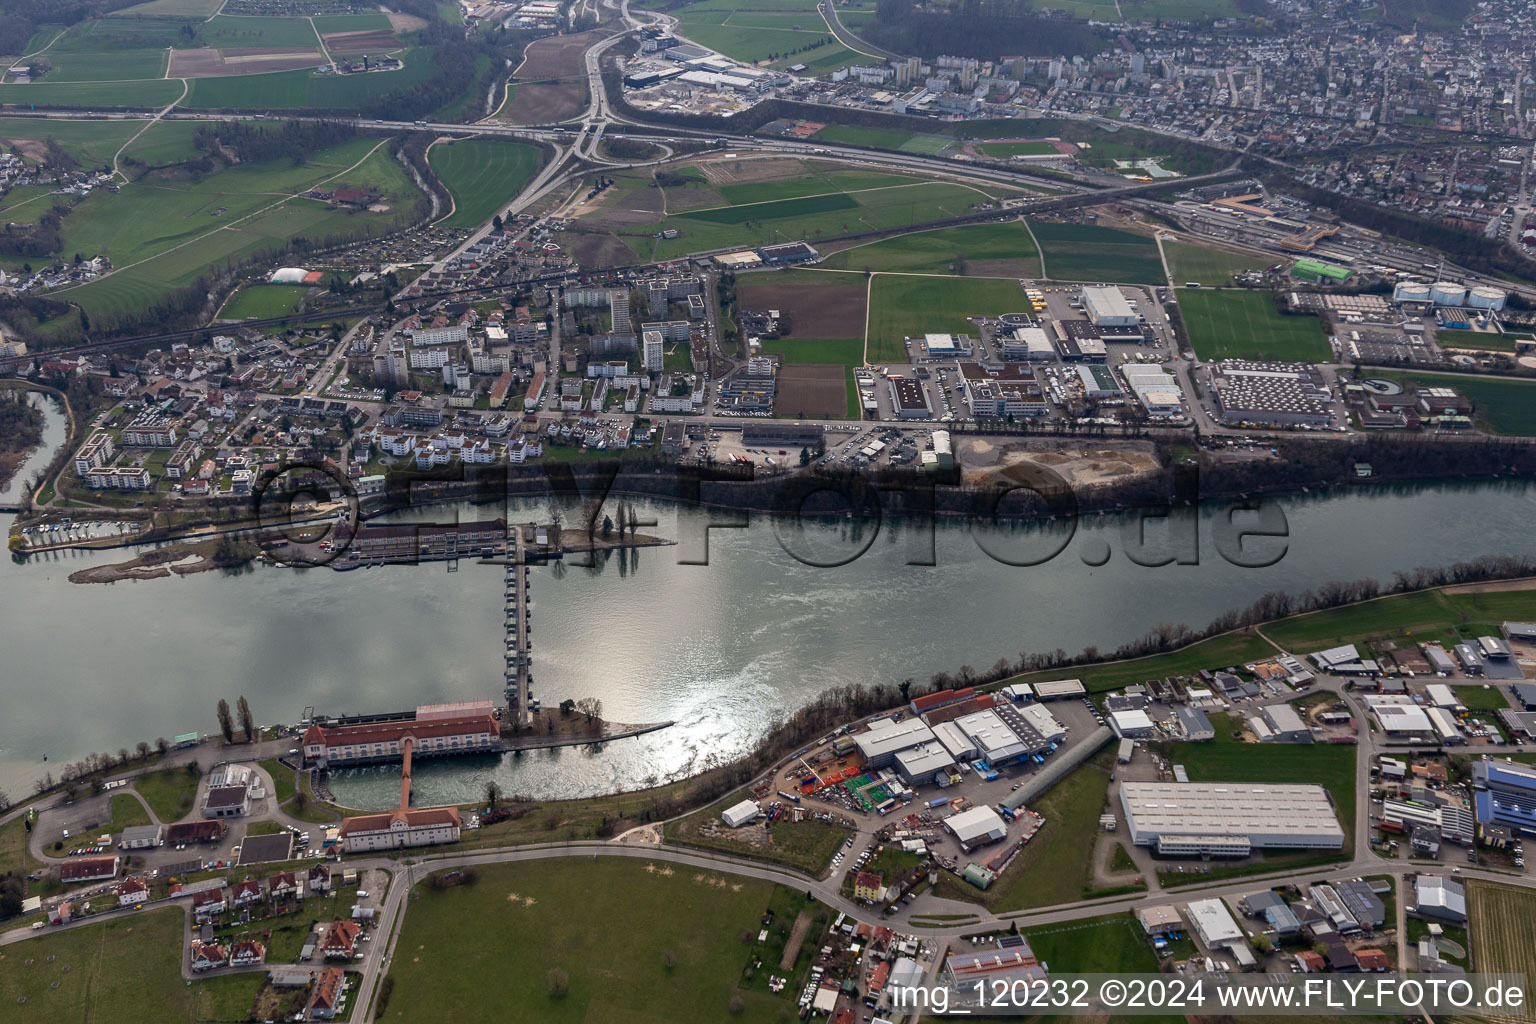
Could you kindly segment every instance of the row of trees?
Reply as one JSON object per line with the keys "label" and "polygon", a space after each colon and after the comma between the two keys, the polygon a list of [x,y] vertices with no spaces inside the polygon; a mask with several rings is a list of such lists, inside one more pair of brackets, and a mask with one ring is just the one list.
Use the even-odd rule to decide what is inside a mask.
{"label": "row of trees", "polygon": [[[87,786],[94,792],[99,791],[107,773],[133,765],[147,763],[153,755],[163,757],[171,747],[169,741],[162,736],[151,743],[147,741],[139,741],[132,750],[122,746],[115,755],[106,752],[89,754],[64,766],[56,779],[51,770],[33,783],[34,795],[39,796],[56,788],[62,788],[66,796],[71,798]],[[9,809],[13,804],[6,794],[0,791],[0,814]]]}
{"label": "row of trees", "polygon": [[[245,696],[241,695],[237,701],[237,712],[241,731],[246,743],[253,742],[257,734],[257,729],[251,709]],[[234,742],[235,723],[227,700],[221,698],[217,705],[217,716],[220,730],[225,742],[230,743]]]}
{"label": "row of trees", "polygon": [[243,164],[288,159],[295,165],[303,165],[313,152],[348,141],[359,134],[354,123],[322,121],[285,121],[275,126],[246,122],[224,122],[198,126],[193,132],[193,144],[201,152],[216,160],[233,159]]}

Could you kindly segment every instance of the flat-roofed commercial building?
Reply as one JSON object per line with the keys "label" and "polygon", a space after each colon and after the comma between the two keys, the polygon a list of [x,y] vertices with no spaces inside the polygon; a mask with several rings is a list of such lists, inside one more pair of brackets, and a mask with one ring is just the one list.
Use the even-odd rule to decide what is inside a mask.
{"label": "flat-roofed commercial building", "polygon": [[1037,700],[1046,701],[1071,697],[1082,697],[1086,695],[1086,688],[1080,679],[1065,679],[1061,680],[1042,682],[1033,684],[1034,695]]}
{"label": "flat-roofed commercial building", "polygon": [[1017,734],[992,710],[982,710],[956,719],[955,723],[974,743],[981,757],[994,765],[1005,764],[1031,753],[1030,746]]}
{"label": "flat-roofed commercial building", "polygon": [[956,772],[955,759],[941,743],[933,741],[908,748],[896,753],[895,760],[898,774],[910,785],[925,785],[934,783]]}
{"label": "flat-roofed commercial building", "polygon": [[1290,848],[1341,849],[1345,839],[1327,792],[1319,785],[1302,784],[1129,782],[1120,785],[1120,797],[1133,842],[1168,855],[1213,855],[1246,856],[1251,849]]}
{"label": "flat-roofed commercial building", "polygon": [[1104,287],[1083,287],[1082,296],[1084,312],[1092,323],[1099,328],[1135,326],[1139,318],[1118,287],[1106,286]]}
{"label": "flat-roofed commercial building", "polygon": [[1002,818],[991,807],[977,806],[943,819],[943,823],[955,836],[962,845],[968,848],[1002,840],[1006,835],[1006,826]]}
{"label": "flat-roofed commercial building", "polygon": [[908,377],[891,376],[888,381],[892,405],[898,419],[928,419],[932,417],[932,409],[925,389],[917,379]]}
{"label": "flat-roofed commercial building", "polygon": [[933,742],[935,737],[931,729],[919,719],[911,719],[901,722],[893,722],[887,719],[873,725],[870,730],[853,738],[868,767],[878,769],[890,765],[898,752],[922,744]]}

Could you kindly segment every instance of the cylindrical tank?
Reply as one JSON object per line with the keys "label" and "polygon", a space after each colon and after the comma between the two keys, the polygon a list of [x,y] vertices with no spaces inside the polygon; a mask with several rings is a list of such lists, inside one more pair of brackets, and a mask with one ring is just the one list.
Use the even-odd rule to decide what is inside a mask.
{"label": "cylindrical tank", "polygon": [[1502,289],[1496,287],[1483,285],[1474,288],[1468,293],[1467,304],[1474,308],[1495,311],[1504,309],[1508,294]]}
{"label": "cylindrical tank", "polygon": [[1454,282],[1440,281],[1431,285],[1430,294],[1432,301],[1438,305],[1447,306],[1462,306],[1466,299],[1467,289],[1462,285]]}
{"label": "cylindrical tank", "polygon": [[1410,282],[1406,281],[1397,283],[1394,289],[1393,296],[1396,302],[1416,302],[1422,303],[1430,301],[1430,290],[1428,285],[1418,282]]}

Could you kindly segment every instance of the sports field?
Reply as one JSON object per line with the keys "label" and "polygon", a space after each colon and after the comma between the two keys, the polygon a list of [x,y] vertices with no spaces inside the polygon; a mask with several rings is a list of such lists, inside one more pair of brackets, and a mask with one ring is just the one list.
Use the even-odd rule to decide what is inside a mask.
{"label": "sports field", "polygon": [[986,155],[1004,159],[1016,156],[1042,156],[1061,155],[1056,143],[1040,140],[1026,140],[1022,141],[981,143],[976,148]]}
{"label": "sports field", "polygon": [[945,274],[1007,275],[1035,278],[1040,274],[1037,248],[1026,226],[1018,221],[999,224],[980,224],[902,235],[842,250],[827,257],[819,266],[836,269]]}
{"label": "sports field", "polygon": [[299,304],[309,290],[307,286],[263,284],[244,286],[229,300],[219,312],[216,319],[262,319],[284,315],[297,310]]}
{"label": "sports field", "polygon": [[1149,237],[1100,226],[1031,221],[1031,227],[1045,255],[1045,275],[1053,280],[1145,284],[1164,284],[1165,276],[1154,240]]}
{"label": "sports field", "polygon": [[890,150],[899,150],[913,137],[911,133],[863,126],[832,124],[816,133],[814,140]]}
{"label": "sports field", "polygon": [[[1536,962],[1536,890],[1521,886],[1504,885],[1478,880],[1469,882],[1466,887],[1469,938],[1471,943],[1472,967],[1480,973],[1528,973]],[[1524,1013],[1499,1017],[1494,1019],[1529,1022],[1531,1015],[1528,1007]]]}
{"label": "sports field", "polygon": [[1250,359],[1321,363],[1330,357],[1330,348],[1318,319],[1312,316],[1284,316],[1276,312],[1273,298],[1269,293],[1234,290],[1179,289],[1176,294],[1194,352],[1203,360]]}
{"label": "sports field", "polygon": [[930,333],[975,333],[976,327],[968,318],[1020,311],[1027,302],[1018,281],[1012,279],[923,277],[894,274],[877,274],[872,281],[868,343],[870,362],[908,362],[909,356],[904,339]]}
{"label": "sports field", "polygon": [[1157,959],[1139,924],[1128,911],[1116,914],[1026,929],[1022,931],[1039,961],[1048,964],[1052,973],[1154,973],[1157,969]]}
{"label": "sports field", "polygon": [[535,146],[491,140],[473,139],[447,144],[434,145],[428,153],[430,165],[453,195],[454,211],[440,222],[449,227],[477,228],[515,197],[539,169],[542,152]]}
{"label": "sports field", "polygon": [[[799,985],[792,983],[776,995],[767,990],[768,973],[777,974],[788,930],[805,904],[803,895],[760,881],[713,871],[626,858],[599,857],[550,859],[479,867],[475,883],[434,892],[424,884],[413,892],[391,969],[393,992],[381,1021],[472,1020],[495,1014],[498,1007],[517,1006],[520,1018],[554,1024],[618,1021],[685,1024],[731,1020],[774,1022],[793,1012]],[[766,942],[756,942],[767,908],[776,911]],[[644,922],[616,936],[615,927],[620,922]],[[552,973],[564,980],[563,991],[552,993]],[[760,957],[764,965],[755,971],[747,965]],[[808,966],[809,950],[799,960]]]}
{"label": "sports field", "polygon": [[1223,251],[1180,242],[1164,241],[1163,248],[1175,286],[1192,281],[1209,286],[1229,283],[1234,275],[1251,270],[1261,270],[1270,265],[1271,261],[1259,256],[1241,256]]}

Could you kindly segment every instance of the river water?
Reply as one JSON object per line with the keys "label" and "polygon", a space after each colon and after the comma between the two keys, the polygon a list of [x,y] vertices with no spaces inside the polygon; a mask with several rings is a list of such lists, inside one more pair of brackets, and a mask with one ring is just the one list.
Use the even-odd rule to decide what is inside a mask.
{"label": "river water", "polygon": [[[1271,590],[1299,591],[1329,580],[1390,576],[1397,569],[1507,552],[1530,553],[1536,490],[1524,484],[1374,489],[1340,496],[1280,498],[1290,531],[1284,556],[1267,568],[1236,567],[1216,554],[1212,508],[1203,511],[1200,565],[1139,566],[1125,557],[1124,527],[1109,515],[1085,521],[1060,556],[1035,567],[1015,567],[987,555],[963,523],[938,524],[932,566],[906,564],[923,551],[920,531],[885,525],[861,557],[837,568],[814,568],[788,554],[766,518],[754,516],[749,529],[710,530],[709,565],[686,565],[708,512],[657,502],[638,503],[659,522],[647,531],[691,543],[613,556],[596,569],[550,566],[533,570],[534,691],[548,707],[567,697],[598,696],[610,721],[677,721],[673,728],[592,751],[576,748],[499,758],[423,762],[413,773],[417,803],[475,800],[493,777],[506,792],[545,797],[591,795],[665,779],[744,749],[773,717],[832,685],[917,680],[967,664],[981,670],[1023,651],[1114,647],[1163,622],[1204,623]],[[421,703],[501,696],[502,571],[466,562],[453,574],[441,563],[344,572],[275,568],[103,585],[70,585],[69,572],[127,557],[118,552],[40,556],[23,564],[0,562],[0,689],[7,711],[0,728],[0,787],[18,796],[48,767],[94,752],[194,730],[214,732],[216,701],[246,695],[261,722],[296,722],[307,705],[325,713],[394,711]],[[788,542],[828,563],[872,539],[846,520],[803,523]],[[339,772],[332,789],[353,806],[386,807],[399,797],[397,768]],[[1043,530],[1026,530],[1006,544],[1040,548]],[[518,519],[542,517],[543,502],[511,505]],[[50,414],[52,445],[62,436],[61,416]],[[499,509],[464,509],[463,517],[495,516]],[[454,510],[437,508],[416,518],[444,518]]]}

